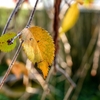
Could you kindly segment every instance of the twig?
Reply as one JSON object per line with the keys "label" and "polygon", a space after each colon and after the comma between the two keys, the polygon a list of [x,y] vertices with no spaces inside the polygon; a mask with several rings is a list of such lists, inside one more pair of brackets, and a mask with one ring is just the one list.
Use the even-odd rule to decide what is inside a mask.
{"label": "twig", "polygon": [[[25,28],[28,28],[30,25],[33,17],[36,10],[36,7],[39,0],[37,0],[33,9],[30,15],[29,19]],[[19,37],[22,33],[20,31],[11,41],[11,43],[13,43],[15,39]]]}
{"label": "twig", "polygon": [[79,78],[84,67],[83,67],[88,60],[88,58],[89,58],[91,54],[96,41],[98,33],[99,25],[95,28],[95,29],[92,37],[89,44],[87,49],[84,55],[80,66],[73,78],[74,81],[77,81]]}
{"label": "twig", "polygon": [[[85,78],[87,73],[90,68],[90,63],[92,62],[92,58],[94,58],[90,56],[93,50],[93,48],[95,45],[95,43],[97,39],[98,33],[100,26],[99,24],[100,24],[100,23],[96,23],[98,24],[97,25],[95,29],[92,37],[89,44],[84,56],[83,57],[81,65],[76,73],[73,78],[75,82],[76,81],[78,80],[77,86],[75,91],[71,99],[72,100],[77,100],[79,94],[83,84]],[[100,22],[100,20],[98,21]]]}
{"label": "twig", "polygon": [[18,9],[20,5],[24,0],[18,0],[18,1],[15,8],[14,9],[9,17],[5,26],[2,32],[2,35],[5,34],[6,31],[10,23],[10,21],[11,21],[13,16],[14,16]]}
{"label": "twig", "polygon": [[35,6],[34,7],[31,13],[27,24],[26,27],[27,28],[30,26],[32,19],[36,10],[36,7],[39,0],[36,0]]}
{"label": "twig", "polygon": [[65,95],[64,99],[62,100],[68,100],[69,97],[74,88],[72,85],[71,85]]}
{"label": "twig", "polygon": [[32,66],[32,63],[28,58],[26,64],[27,68],[30,68],[27,70],[30,70],[29,77],[32,79],[34,79],[34,76],[36,80],[37,78],[37,80],[41,86],[42,86],[43,90],[48,90],[49,92],[48,84],[47,83],[43,78],[38,72],[35,68],[36,67]]}
{"label": "twig", "polygon": [[54,64],[55,72],[56,70],[56,61],[58,50],[58,37],[59,31],[58,33],[59,25],[59,16],[60,8],[60,4],[62,0],[55,0],[55,4],[54,7],[55,11],[54,16],[54,22],[53,26],[54,34],[54,39],[55,49],[55,53]]}
{"label": "twig", "polygon": [[11,64],[10,64],[8,69],[5,74],[2,80],[1,79],[0,88],[1,89],[4,83],[10,72],[14,64],[14,63],[16,60],[18,56],[21,49],[21,47],[23,42],[22,40],[13,58]]}
{"label": "twig", "polygon": [[[50,77],[51,77],[54,70],[54,66],[52,66],[50,70],[47,78],[46,81],[48,84]],[[48,91],[45,91],[42,93],[41,100],[45,100],[45,99],[47,92]]]}
{"label": "twig", "polygon": [[99,28],[98,39],[96,44],[96,48],[94,52],[93,63],[92,70],[91,71],[91,75],[94,76],[97,74],[97,70],[99,66],[99,62],[100,52],[100,30]]}
{"label": "twig", "polygon": [[61,72],[67,79],[71,85],[72,85],[75,89],[76,85],[74,82],[66,72],[58,66],[56,67],[57,69],[57,71]]}
{"label": "twig", "polygon": [[87,64],[86,62],[84,66],[83,67],[82,74],[81,72],[80,78],[77,84],[77,86],[71,99],[72,100],[77,100],[79,96],[79,94],[82,88],[84,80],[87,74],[89,69],[90,69],[91,65],[90,64],[92,61],[92,57],[91,57],[89,62]]}
{"label": "twig", "polygon": [[[71,89],[70,87],[68,94],[66,94],[68,98],[71,92],[76,86],[76,85],[67,73],[64,73],[66,72],[57,65],[55,66],[57,66],[56,69],[57,71],[61,73],[66,77],[68,81],[71,85]],[[51,71],[50,69],[49,76],[47,78],[46,82],[48,83],[49,80],[54,70],[54,67],[52,65]],[[45,99],[47,92],[45,90],[42,95],[41,100],[45,100]],[[67,99],[66,98],[66,100],[67,100]]]}

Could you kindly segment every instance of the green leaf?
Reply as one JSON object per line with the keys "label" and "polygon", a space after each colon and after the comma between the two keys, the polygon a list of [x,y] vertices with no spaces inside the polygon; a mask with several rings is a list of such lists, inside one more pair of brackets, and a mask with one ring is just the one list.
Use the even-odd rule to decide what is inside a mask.
{"label": "green leaf", "polygon": [[13,43],[10,43],[11,39],[15,38],[13,37],[17,35],[14,33],[7,33],[3,35],[0,37],[0,50],[4,52],[8,52],[14,49],[16,45],[16,42],[15,39]]}

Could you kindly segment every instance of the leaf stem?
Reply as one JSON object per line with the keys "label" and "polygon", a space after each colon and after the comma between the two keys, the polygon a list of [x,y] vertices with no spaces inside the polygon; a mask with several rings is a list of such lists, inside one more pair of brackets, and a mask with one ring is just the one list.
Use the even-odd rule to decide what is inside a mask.
{"label": "leaf stem", "polygon": [[1,79],[0,88],[1,89],[3,85],[9,74],[17,58],[21,49],[23,41],[22,40],[13,58],[11,64],[10,64],[8,69],[5,74],[2,80]]}
{"label": "leaf stem", "polygon": [[9,42],[12,43],[13,43],[15,39],[19,37],[22,33],[20,32]]}
{"label": "leaf stem", "polygon": [[5,26],[2,32],[2,35],[5,34],[6,31],[9,25],[11,20],[12,20],[12,18],[18,10],[18,9],[20,5],[24,0],[18,0],[18,1],[15,8],[14,9],[9,17]]}
{"label": "leaf stem", "polygon": [[36,10],[36,7],[39,0],[36,0],[35,6],[34,7],[31,13],[27,24],[26,27],[27,29],[29,27],[32,21],[32,19]]}

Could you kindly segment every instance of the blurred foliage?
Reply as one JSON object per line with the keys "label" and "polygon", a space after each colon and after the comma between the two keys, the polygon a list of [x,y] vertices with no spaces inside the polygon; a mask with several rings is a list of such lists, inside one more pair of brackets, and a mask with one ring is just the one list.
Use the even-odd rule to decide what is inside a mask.
{"label": "blurred foliage", "polygon": [[0,95],[0,100],[10,100],[5,96],[7,95],[1,94]]}
{"label": "blurred foliage", "polygon": [[82,89],[79,95],[78,100],[99,100],[100,98],[100,93],[99,86],[99,82],[97,76],[93,77],[90,75],[90,70],[89,70],[87,75],[84,81]]}

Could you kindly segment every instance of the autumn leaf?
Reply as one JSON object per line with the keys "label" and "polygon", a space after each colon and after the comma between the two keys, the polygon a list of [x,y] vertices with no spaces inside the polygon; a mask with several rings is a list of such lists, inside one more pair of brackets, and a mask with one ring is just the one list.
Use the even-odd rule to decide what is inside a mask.
{"label": "autumn leaf", "polygon": [[59,31],[60,35],[66,32],[74,26],[79,16],[79,13],[78,2],[76,2],[72,4],[65,15],[62,22],[61,27]]}
{"label": "autumn leaf", "polygon": [[48,32],[42,28],[37,26],[33,26],[35,27],[26,28],[22,30],[22,33],[20,39],[25,41],[23,42],[22,46],[26,54],[30,61],[32,61],[34,65],[37,64],[37,66],[42,72],[44,79],[47,77],[49,70],[49,66],[51,65],[54,58],[54,44],[52,39]]}
{"label": "autumn leaf", "polygon": [[13,43],[10,43],[11,39],[15,36],[17,35],[14,33],[7,33],[3,35],[0,37],[0,50],[4,52],[8,52],[14,49],[16,45],[16,42],[15,39]]}
{"label": "autumn leaf", "polygon": [[[28,70],[26,68],[24,63],[16,61],[13,66],[11,70],[11,71],[16,77],[17,78],[21,78],[19,77],[23,74],[27,76],[28,76]],[[7,59],[6,62],[8,65],[9,66],[11,62],[11,60],[9,59]]]}

